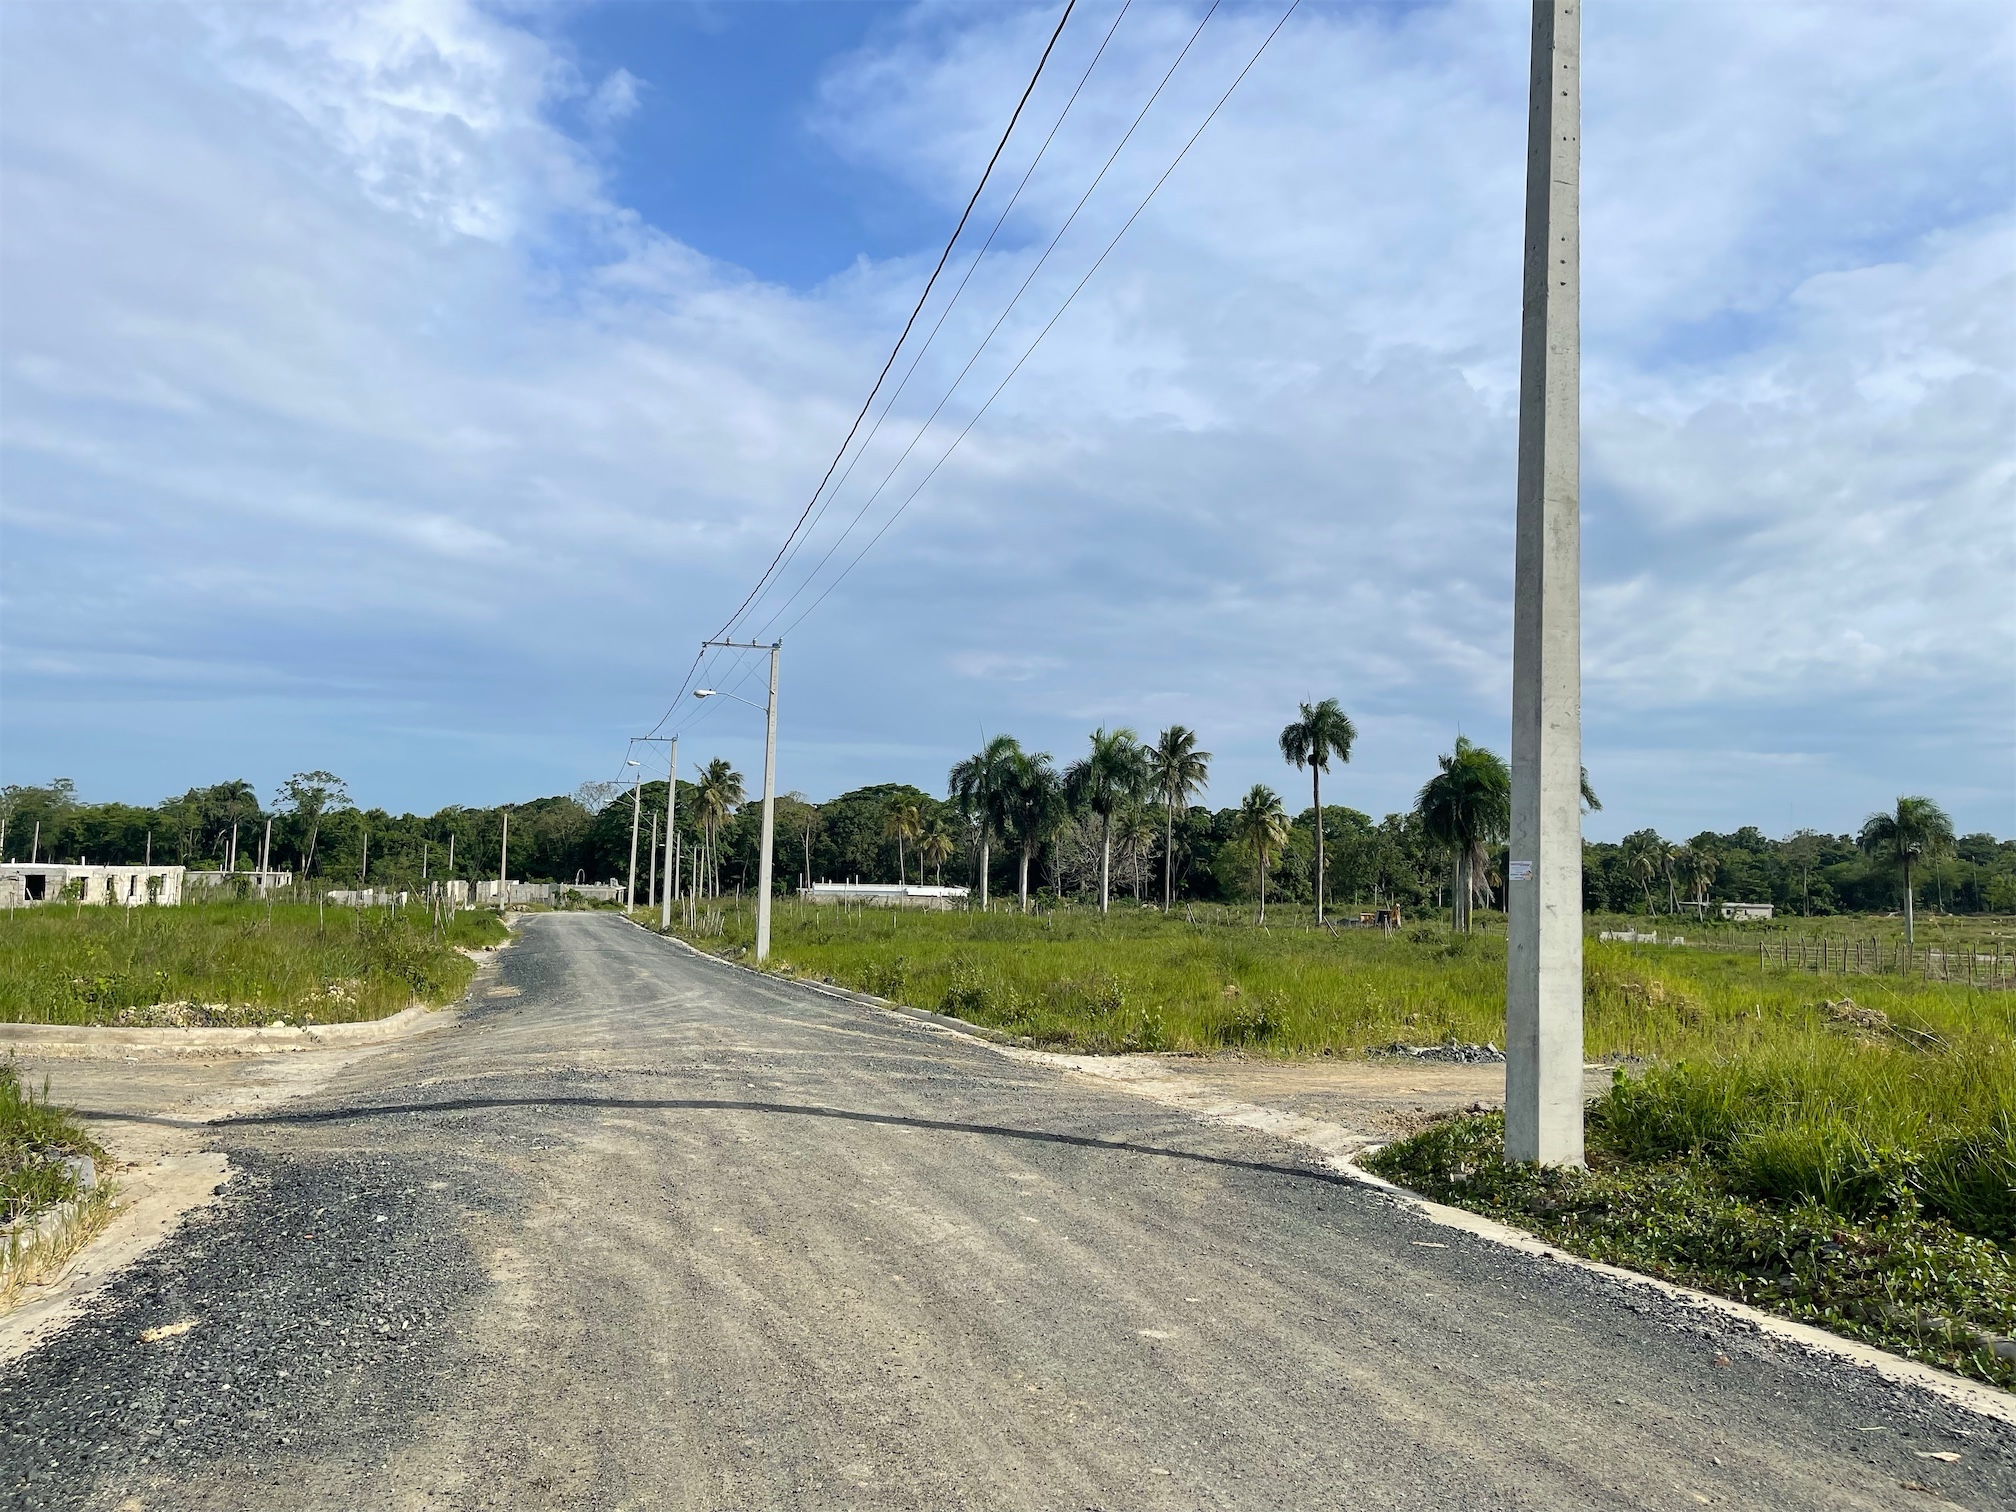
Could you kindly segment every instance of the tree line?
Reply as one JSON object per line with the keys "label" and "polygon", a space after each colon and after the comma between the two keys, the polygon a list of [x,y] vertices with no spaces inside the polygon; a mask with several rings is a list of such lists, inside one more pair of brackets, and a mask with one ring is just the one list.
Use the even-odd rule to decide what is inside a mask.
{"label": "tree line", "polygon": [[[1310,804],[1297,814],[1265,783],[1223,809],[1203,805],[1212,758],[1195,731],[1174,724],[1147,741],[1128,728],[1098,728],[1068,761],[1000,735],[951,768],[942,798],[907,784],[871,784],[818,804],[795,792],[777,800],[776,875],[780,888],[821,880],[955,882],[1023,907],[1064,898],[1107,909],[1117,901],[1168,908],[1190,901],[1268,905],[1440,908],[1462,929],[1475,908],[1502,906],[1511,779],[1503,757],[1462,737],[1440,758],[1409,809],[1379,818],[1324,798],[1324,780],[1350,761],[1357,731],[1334,698],[1301,706],[1278,740],[1285,764],[1308,779]],[[426,878],[496,877],[507,809],[452,806],[425,817],[357,807],[337,775],[313,770],[293,775],[266,800],[243,779],[191,790],[152,806],[83,803],[68,780],[0,789],[0,854],[11,860],[170,862],[201,869],[256,867],[271,834],[271,865],[328,886],[411,886]],[[1813,916],[1910,908],[1960,913],[2016,913],[2016,843],[1981,834],[1960,835],[1930,799],[1905,796],[1849,834],[1802,831],[1774,841],[1755,827],[1672,840],[1649,830],[1585,846],[1584,899],[1589,911],[1656,916],[1698,914],[1720,901],[1772,902],[1779,913]],[[755,885],[761,809],[730,762],[715,759],[678,784],[673,825],[666,827],[667,783],[586,784],[574,793],[509,805],[509,872],[517,879],[566,882],[624,880],[630,860],[633,810],[638,820],[638,894],[677,871],[681,891],[716,896]],[[1584,773],[1584,807],[1601,807]]]}

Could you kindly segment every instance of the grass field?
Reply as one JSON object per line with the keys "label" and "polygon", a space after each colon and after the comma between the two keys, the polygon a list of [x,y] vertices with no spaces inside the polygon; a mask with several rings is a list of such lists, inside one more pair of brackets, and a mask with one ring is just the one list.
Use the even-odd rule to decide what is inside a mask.
{"label": "grass field", "polygon": [[[1590,1112],[1591,1173],[1505,1171],[1500,1118],[1455,1120],[1385,1152],[1382,1170],[1424,1193],[1542,1231],[1561,1246],[1736,1295],[2010,1385],[2016,1364],[1994,1353],[2016,1326],[2016,992],[1895,975],[1822,975],[1758,960],[1753,937],[1743,949],[1586,942],[1586,1053],[1628,1072]],[[1464,938],[1431,923],[1392,933],[1312,930],[1289,914],[1263,930],[1232,910],[1193,910],[1192,921],[1127,908],[1106,918],[1074,909],[1043,915],[846,911],[782,905],[773,923],[773,966],[958,1016],[1047,1047],[1093,1052],[1238,1050],[1277,1056],[1372,1053],[1395,1043],[1502,1043],[1505,957],[1502,926]],[[736,955],[751,941],[748,911],[729,909],[691,936],[701,947]]]}
{"label": "grass field", "polygon": [[76,1024],[165,1024],[332,1023],[376,1019],[418,1002],[448,1003],[464,991],[474,966],[454,947],[479,946],[505,938],[505,928],[493,913],[459,912],[442,939],[424,910],[355,909],[232,901],[133,909],[44,907],[0,914],[0,1022]]}

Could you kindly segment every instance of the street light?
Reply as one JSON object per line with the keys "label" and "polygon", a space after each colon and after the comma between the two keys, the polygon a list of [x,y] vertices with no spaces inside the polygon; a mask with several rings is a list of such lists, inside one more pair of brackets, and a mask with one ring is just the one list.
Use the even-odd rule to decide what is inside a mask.
{"label": "street light", "polygon": [[768,958],[771,932],[771,894],[773,874],[774,810],[775,786],[774,778],[779,655],[782,641],[768,644],[713,641],[702,646],[769,651],[769,681],[767,706],[759,706],[734,694],[715,689],[696,689],[694,695],[698,699],[725,696],[753,708],[763,707],[766,717],[766,742],[763,787],[763,800],[754,958],[759,964]]}

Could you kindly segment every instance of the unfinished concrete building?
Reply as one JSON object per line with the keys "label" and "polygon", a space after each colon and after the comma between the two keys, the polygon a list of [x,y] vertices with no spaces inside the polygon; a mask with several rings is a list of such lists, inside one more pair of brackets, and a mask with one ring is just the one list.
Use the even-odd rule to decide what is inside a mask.
{"label": "unfinished concrete building", "polygon": [[46,863],[0,863],[0,909],[64,901],[94,905],[171,906],[182,902],[184,866],[63,865]]}

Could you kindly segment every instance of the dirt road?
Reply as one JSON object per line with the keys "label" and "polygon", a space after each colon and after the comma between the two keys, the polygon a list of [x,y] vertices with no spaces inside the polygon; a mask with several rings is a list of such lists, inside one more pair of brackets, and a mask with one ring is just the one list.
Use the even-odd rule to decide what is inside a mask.
{"label": "dirt road", "polygon": [[1261,1134],[1216,1126],[914,1021],[698,960],[607,915],[542,915],[504,959],[498,987],[452,1030],[383,1050],[346,1068],[313,1097],[231,1122],[215,1134],[237,1173],[222,1198],[102,1293],[89,1316],[0,1373],[0,1504],[43,1508],[1620,1508],[1999,1508],[2016,1505],[2016,1433],[1850,1367],[1804,1357],[1588,1274],[1428,1224]]}

